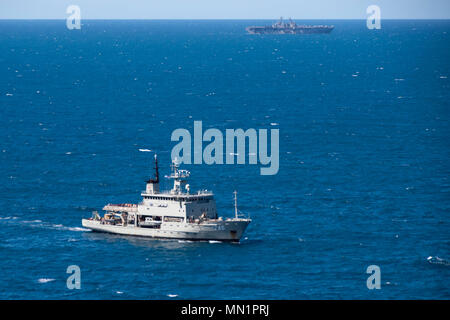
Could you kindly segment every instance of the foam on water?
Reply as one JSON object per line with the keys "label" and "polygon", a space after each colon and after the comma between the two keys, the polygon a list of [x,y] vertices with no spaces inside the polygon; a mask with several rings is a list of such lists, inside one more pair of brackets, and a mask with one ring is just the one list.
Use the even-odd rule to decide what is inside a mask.
{"label": "foam on water", "polygon": [[71,227],[65,226],[62,224],[54,224],[48,223],[38,219],[34,220],[21,220],[20,218],[16,217],[0,217],[0,220],[2,220],[6,223],[24,224],[30,227],[44,228],[58,230],[64,230],[76,232],[90,232],[91,230],[86,228],[80,227]]}
{"label": "foam on water", "polygon": [[37,280],[37,282],[42,283],[46,283],[51,282],[56,280],[57,279],[47,278],[41,278]]}

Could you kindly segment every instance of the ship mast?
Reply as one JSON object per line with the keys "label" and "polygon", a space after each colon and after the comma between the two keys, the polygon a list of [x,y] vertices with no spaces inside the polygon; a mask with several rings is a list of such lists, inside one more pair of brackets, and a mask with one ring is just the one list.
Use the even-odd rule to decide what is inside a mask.
{"label": "ship mast", "polygon": [[166,176],[166,178],[172,179],[174,180],[174,184],[172,190],[171,188],[171,193],[173,194],[177,194],[182,193],[183,187],[187,187],[187,191],[188,189],[187,180],[191,173],[187,170],[178,170],[179,164],[176,159],[174,159],[171,166],[172,168],[172,172],[170,176]]}
{"label": "ship mast", "polygon": [[154,170],[155,168],[155,179],[150,178],[147,182],[148,183],[157,183],[155,184],[159,183],[159,176],[158,165],[157,154],[155,153],[154,157],[155,165]]}
{"label": "ship mast", "polygon": [[237,201],[237,192],[235,189],[234,193],[235,209],[235,217],[237,220],[238,216]]}
{"label": "ship mast", "polygon": [[155,166],[155,178],[151,178],[145,183],[147,183],[146,190],[147,193],[159,193],[159,175],[158,164],[157,155],[156,152],[154,156]]}

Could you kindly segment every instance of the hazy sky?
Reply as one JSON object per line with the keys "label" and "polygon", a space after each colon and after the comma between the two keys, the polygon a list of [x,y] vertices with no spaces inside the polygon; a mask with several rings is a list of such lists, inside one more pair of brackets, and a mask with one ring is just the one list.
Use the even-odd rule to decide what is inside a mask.
{"label": "hazy sky", "polygon": [[88,19],[275,19],[281,16],[297,19],[366,19],[366,8],[373,3],[381,8],[381,19],[450,19],[450,0],[67,0],[0,0],[0,19],[63,19],[67,18],[66,9],[70,4],[77,5],[81,8],[81,18]]}

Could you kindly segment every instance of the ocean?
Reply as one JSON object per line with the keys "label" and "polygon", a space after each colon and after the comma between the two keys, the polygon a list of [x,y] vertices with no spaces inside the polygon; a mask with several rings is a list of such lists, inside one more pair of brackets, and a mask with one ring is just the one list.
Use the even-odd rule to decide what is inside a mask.
{"label": "ocean", "polygon": [[[223,20],[83,21],[81,30],[68,30],[64,20],[1,20],[0,25],[0,272],[0,299],[450,299],[450,266],[429,263],[428,256],[450,260],[450,89],[450,21],[382,20],[382,30],[368,30],[364,20],[305,21],[311,23],[336,25],[331,34],[299,35],[246,35],[245,26],[272,23],[268,21]],[[81,220],[108,203],[137,202],[153,169],[151,153],[139,152],[142,148],[157,150],[162,175],[170,173],[171,133],[178,128],[192,129],[197,119],[206,128],[280,129],[280,167],[277,175],[260,175],[260,165],[184,165],[191,173],[190,190],[207,189],[215,192],[219,214],[225,217],[234,215],[233,190],[238,190],[238,208],[253,219],[240,244],[156,240],[95,233],[81,227]],[[81,289],[67,289],[67,268],[73,264],[81,269]],[[368,290],[366,269],[373,264],[380,268],[381,289]]]}

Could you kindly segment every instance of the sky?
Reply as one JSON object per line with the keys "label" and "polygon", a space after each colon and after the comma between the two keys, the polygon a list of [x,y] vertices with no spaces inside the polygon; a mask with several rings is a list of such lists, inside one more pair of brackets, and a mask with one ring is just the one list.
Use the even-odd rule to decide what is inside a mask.
{"label": "sky", "polygon": [[78,5],[81,10],[81,19],[272,19],[276,19],[281,16],[296,19],[367,19],[366,8],[372,4],[380,6],[382,19],[450,19],[450,0],[0,0],[0,19],[67,19],[66,8],[70,5]]}

